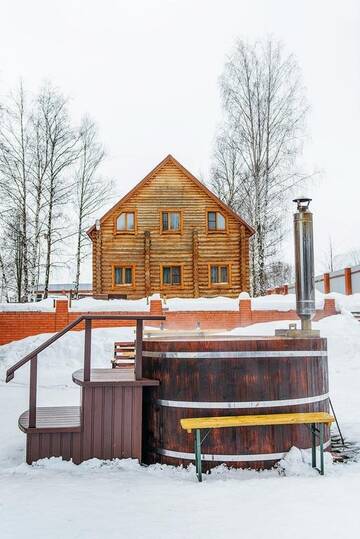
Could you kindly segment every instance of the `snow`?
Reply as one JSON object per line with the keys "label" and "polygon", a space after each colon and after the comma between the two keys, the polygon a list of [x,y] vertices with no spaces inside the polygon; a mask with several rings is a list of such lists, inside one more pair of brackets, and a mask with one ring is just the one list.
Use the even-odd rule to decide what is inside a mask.
{"label": "snow", "polygon": [[[267,310],[288,311],[296,309],[296,298],[295,294],[282,295],[278,294],[271,294],[271,295],[257,297],[251,299],[252,310]],[[319,292],[316,291],[315,304],[316,309],[323,309],[325,296]]]}
{"label": "snow", "polygon": [[[315,297],[315,301],[316,309],[323,309],[325,299],[334,299],[336,308],[338,312],[360,312],[360,293],[349,295],[333,292],[326,294],[321,293],[320,291],[316,290]],[[296,309],[296,298],[295,294],[280,295],[278,294],[271,294],[271,295],[253,298],[251,298],[252,310],[270,310],[287,311]]]}
{"label": "snow", "polygon": [[[211,298],[174,298],[163,301],[163,306],[169,311],[239,311],[239,299],[251,299],[252,310],[275,310],[284,312],[296,309],[296,299],[295,294],[281,295],[275,294],[253,298],[246,293],[241,293],[238,298],[232,298],[219,296]],[[101,300],[88,297],[71,301],[70,312],[149,312],[151,299],[160,299],[160,294],[154,294],[149,300],[145,298],[134,300],[117,299]],[[323,294],[316,290],[316,309],[323,309],[325,298],[335,299],[336,308],[340,312],[360,311],[360,293],[348,296],[338,293]],[[18,312],[23,311],[44,312],[54,311],[54,303],[56,298],[49,298],[38,302],[28,303],[0,303],[0,311]],[[66,299],[63,295],[57,299]]]}
{"label": "snow", "polygon": [[70,310],[72,312],[100,312],[109,311],[114,312],[118,311],[129,312],[144,312],[149,311],[149,304],[146,298],[135,300],[116,299],[104,300],[95,299],[91,297],[87,298],[83,298],[78,300],[72,300]]}
{"label": "snow", "polygon": [[[49,312],[55,310],[55,298],[51,297],[37,302],[21,303],[0,303],[0,311],[15,312],[26,312],[30,311],[41,312]],[[61,298],[64,299],[64,297]]]}
{"label": "snow", "polygon": [[[0,499],[1,539],[19,539],[25,536],[38,539],[96,539],[125,537],[131,539],[204,539],[223,539],[241,536],[247,539],[303,539],[306,535],[342,539],[359,536],[358,496],[360,481],[360,462],[353,461],[346,464],[334,464],[327,454],[326,477],[321,477],[311,468],[309,451],[292,448],[275,469],[261,472],[246,470],[230,470],[220,466],[200,484],[196,481],[194,469],[158,465],[143,467],[133,460],[101,461],[94,459],[77,466],[59,459],[45,459],[31,466],[25,465],[25,435],[18,430],[17,417],[28,405],[28,377],[24,369],[17,372],[13,381],[4,385],[5,368],[50,336],[38,335],[0,347],[0,401],[1,419],[0,442]],[[331,397],[346,438],[360,444],[360,394],[358,390],[360,379],[360,325],[349,313],[326,318],[314,324],[328,340]],[[39,405],[78,404],[80,389],[71,382],[71,373],[82,364],[83,332],[73,332],[55,343],[50,349],[39,356]],[[114,340],[133,338],[133,328],[93,329],[93,366],[109,366]],[[290,322],[281,321],[234,329],[233,334],[273,335],[275,328],[286,327]]]}
{"label": "snow", "polygon": [[170,311],[239,311],[239,300],[227,297],[217,296],[218,297],[208,298],[203,297],[197,298],[174,298],[167,300],[164,306]]}

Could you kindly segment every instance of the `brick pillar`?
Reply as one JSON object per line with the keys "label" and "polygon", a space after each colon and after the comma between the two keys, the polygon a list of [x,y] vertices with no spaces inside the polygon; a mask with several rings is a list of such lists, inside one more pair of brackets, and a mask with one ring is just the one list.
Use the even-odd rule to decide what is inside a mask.
{"label": "brick pillar", "polygon": [[251,299],[240,299],[239,302],[240,322],[240,326],[246,326],[251,324],[252,322],[252,314],[251,303]]}
{"label": "brick pillar", "polygon": [[345,294],[347,295],[351,295],[352,293],[352,281],[351,268],[348,267],[344,269],[345,285]]}
{"label": "brick pillar", "polygon": [[324,294],[330,293],[330,277],[329,273],[324,273],[323,276],[323,288]]}
{"label": "brick pillar", "polygon": [[64,328],[69,322],[68,299],[57,299],[55,303],[55,331],[58,331]]}
{"label": "brick pillar", "polygon": [[159,315],[163,315],[162,299],[150,299],[150,315],[156,316]]}
{"label": "brick pillar", "polygon": [[328,298],[324,300],[324,306],[323,308],[324,316],[329,316],[337,314],[336,306],[335,303],[335,299],[332,299]]}

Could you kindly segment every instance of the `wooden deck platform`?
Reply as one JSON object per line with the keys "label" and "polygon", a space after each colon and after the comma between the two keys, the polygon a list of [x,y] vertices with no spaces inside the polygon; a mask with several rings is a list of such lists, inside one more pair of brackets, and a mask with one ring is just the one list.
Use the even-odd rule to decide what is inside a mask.
{"label": "wooden deck platform", "polygon": [[142,404],[144,388],[158,386],[160,382],[146,378],[135,379],[134,367],[116,369],[90,369],[90,381],[84,381],[84,372],[82,368],[72,374],[73,382],[81,387],[81,406],[71,406],[36,408],[36,427],[29,428],[29,411],[24,412],[19,419],[19,428],[27,434],[27,462],[31,463],[41,458],[59,456],[65,459],[72,459],[76,464],[91,458],[107,459],[118,458],[137,458],[141,462],[142,452]]}
{"label": "wooden deck platform", "polygon": [[112,369],[113,368],[105,369],[91,369],[90,381],[84,382],[84,373],[83,369],[73,372],[72,378],[75,383],[81,386],[116,386],[120,385],[151,386],[155,386],[160,385],[158,381],[146,378],[138,380],[135,379],[134,367],[130,368]]}
{"label": "wooden deck platform", "polygon": [[28,410],[22,413],[18,422],[19,427],[23,432],[28,433],[34,432],[41,433],[66,432],[81,432],[81,408],[78,406],[63,406],[61,407],[39,407],[36,409],[37,413],[37,421],[36,428],[29,428],[29,412]]}

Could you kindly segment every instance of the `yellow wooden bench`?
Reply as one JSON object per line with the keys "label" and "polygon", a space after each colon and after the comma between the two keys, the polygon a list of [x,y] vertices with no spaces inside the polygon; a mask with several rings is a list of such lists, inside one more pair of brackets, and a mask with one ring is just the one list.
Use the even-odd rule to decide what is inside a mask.
{"label": "yellow wooden bench", "polygon": [[[311,413],[300,413],[259,415],[235,416],[192,418],[180,419],[181,427],[189,433],[194,432],[195,460],[197,477],[200,482],[202,481],[201,444],[211,429],[233,427],[267,426],[280,425],[303,424],[310,425],[312,436],[312,467],[318,469],[321,475],[324,475],[324,425],[330,425],[335,419],[330,414],[323,412],[315,412]],[[320,470],[316,466],[316,437],[319,437],[320,447]],[[201,439],[201,430],[208,430],[203,439]]]}

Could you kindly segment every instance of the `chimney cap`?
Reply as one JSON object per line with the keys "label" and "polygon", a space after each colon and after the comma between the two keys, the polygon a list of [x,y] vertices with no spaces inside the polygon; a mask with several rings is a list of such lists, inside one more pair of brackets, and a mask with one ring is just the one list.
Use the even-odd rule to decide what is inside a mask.
{"label": "chimney cap", "polygon": [[308,209],[309,205],[312,200],[311,198],[304,196],[300,196],[294,199],[293,198],[293,202],[297,203],[297,209],[300,211],[305,211]]}

